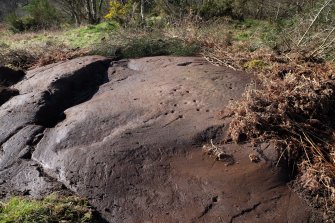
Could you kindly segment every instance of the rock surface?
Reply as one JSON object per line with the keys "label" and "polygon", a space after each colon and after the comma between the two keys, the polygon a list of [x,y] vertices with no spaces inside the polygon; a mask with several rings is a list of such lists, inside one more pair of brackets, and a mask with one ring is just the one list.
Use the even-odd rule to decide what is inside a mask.
{"label": "rock surface", "polygon": [[[108,222],[309,222],[313,222],[311,211],[302,200],[289,190],[283,170],[271,167],[272,161],[277,155],[265,148],[260,148],[266,152],[257,154],[257,148],[247,145],[240,146],[227,144],[220,147],[229,160],[218,161],[204,154],[201,149],[204,144],[219,144],[225,134],[229,119],[221,120],[217,114],[231,101],[238,100],[252,79],[249,75],[224,68],[212,66],[200,58],[183,58],[165,57],[145,58],[127,61],[112,62],[102,57],[84,57],[67,62],[51,65],[28,72],[27,79],[15,85],[21,93],[0,107],[0,143],[1,147],[0,166],[1,188],[7,194],[10,188],[36,196],[65,187],[80,195],[87,197]],[[260,162],[254,164],[249,158],[250,153],[261,156]]]}
{"label": "rock surface", "polygon": [[0,107],[0,186],[0,191],[2,191],[2,196],[6,197],[12,194],[31,195],[38,197],[48,193],[53,190],[61,190],[63,185],[43,172],[43,167],[31,159],[32,154],[39,141],[43,136],[44,128],[51,127],[63,118],[63,111],[67,108],[77,104],[90,98],[98,89],[99,85],[105,82],[110,61],[108,59],[100,57],[84,57],[67,62],[56,64],[33,70],[27,73],[27,79],[20,82],[13,86],[20,92],[20,95],[15,96]]}
{"label": "rock surface", "polygon": [[11,98],[19,94],[19,91],[16,89],[12,89],[7,87],[1,86],[0,87],[0,105],[4,104],[7,101]]}

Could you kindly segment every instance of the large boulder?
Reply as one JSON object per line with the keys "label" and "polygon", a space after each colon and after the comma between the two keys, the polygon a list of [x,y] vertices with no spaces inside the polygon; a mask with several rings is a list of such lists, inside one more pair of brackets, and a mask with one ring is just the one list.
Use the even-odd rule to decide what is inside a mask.
{"label": "large boulder", "polygon": [[[107,59],[100,57],[86,57],[41,68],[28,72],[27,79],[14,86],[22,93],[7,102],[0,108],[0,142],[2,149],[0,161],[0,177],[5,181],[0,188],[12,187],[26,191],[35,196],[57,189],[60,183],[78,195],[87,197],[108,222],[308,222],[312,214],[303,201],[286,187],[287,180],[282,169],[273,167],[271,161],[276,158],[276,153],[266,152],[272,148],[256,148],[250,145],[219,145],[226,133],[229,119],[223,119],[218,115],[230,102],[239,100],[253,78],[248,74],[214,66],[199,58],[155,57],[110,63]],[[222,152],[222,161],[217,161],[202,151],[203,144],[207,148],[213,148]],[[259,155],[260,161],[256,163],[250,161],[249,155]],[[58,185],[47,183],[51,181]]]}
{"label": "large boulder", "polygon": [[32,158],[41,165],[48,174],[57,179],[77,194],[87,197],[109,222],[231,222],[235,221],[264,222],[272,220],[279,222],[294,221],[303,221],[309,218],[309,214],[302,201],[290,192],[286,185],[286,180],[280,171],[271,171],[271,165],[264,160],[256,165],[249,160],[249,154],[254,153],[254,148],[246,146],[225,145],[224,151],[231,156],[232,162],[218,162],[205,156],[201,150],[203,144],[219,143],[226,131],[228,120],[221,120],[218,113],[232,101],[238,100],[252,79],[248,74],[214,66],[199,58],[180,58],[158,57],[126,61],[115,64],[109,70],[108,80],[90,100],[65,110],[66,118],[54,127],[46,130],[43,138],[37,146]]}

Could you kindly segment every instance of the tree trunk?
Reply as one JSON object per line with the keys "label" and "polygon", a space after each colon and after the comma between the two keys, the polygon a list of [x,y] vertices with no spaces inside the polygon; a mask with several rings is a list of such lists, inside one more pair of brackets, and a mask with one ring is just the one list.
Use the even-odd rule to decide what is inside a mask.
{"label": "tree trunk", "polygon": [[86,9],[87,13],[88,21],[90,24],[95,24],[99,23],[101,19],[102,7],[104,0],[86,0]]}
{"label": "tree trunk", "polygon": [[140,10],[141,18],[142,22],[143,22],[145,18],[144,17],[144,8],[145,0],[141,0]]}

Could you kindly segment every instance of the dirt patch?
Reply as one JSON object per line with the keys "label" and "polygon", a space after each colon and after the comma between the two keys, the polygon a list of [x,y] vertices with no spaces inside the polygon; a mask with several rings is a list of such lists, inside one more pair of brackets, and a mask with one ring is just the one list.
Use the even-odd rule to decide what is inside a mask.
{"label": "dirt patch", "polygon": [[[182,157],[174,158],[172,164],[173,176],[178,184],[178,194],[188,201],[186,208],[182,210],[193,214],[193,222],[266,222],[270,221],[279,222],[317,222],[317,218],[298,196],[286,186],[288,178],[284,169],[275,168],[263,159],[257,164],[250,161],[248,155],[251,153],[256,153],[252,145],[223,145],[223,151],[233,157],[236,162],[232,165],[226,165],[226,161],[214,161],[200,150],[189,153]],[[191,198],[187,192],[188,188],[195,188],[192,192],[197,199]],[[197,187],[193,185],[202,185]],[[203,194],[202,198],[199,194]]]}

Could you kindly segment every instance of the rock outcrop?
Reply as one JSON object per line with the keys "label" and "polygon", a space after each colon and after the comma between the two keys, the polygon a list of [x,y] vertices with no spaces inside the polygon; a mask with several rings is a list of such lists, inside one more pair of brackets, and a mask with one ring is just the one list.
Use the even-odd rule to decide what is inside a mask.
{"label": "rock outcrop", "polygon": [[[308,222],[312,216],[309,208],[286,186],[287,180],[281,169],[273,168],[271,160],[276,159],[276,154],[265,148],[255,148],[247,144],[242,146],[227,144],[219,147],[230,160],[218,161],[204,154],[201,149],[204,144],[216,147],[224,137],[229,119],[221,119],[218,114],[228,103],[239,99],[252,78],[248,74],[214,66],[199,58],[156,57],[114,62],[102,57],[86,57],[47,66],[28,72],[26,79],[13,86],[21,92],[0,107],[0,143],[1,147],[0,166],[1,187],[4,192],[16,191],[37,196],[66,187],[78,195],[86,196],[108,222]],[[259,163],[250,162],[249,154],[257,154],[257,150],[262,150]]]}

